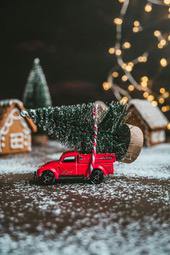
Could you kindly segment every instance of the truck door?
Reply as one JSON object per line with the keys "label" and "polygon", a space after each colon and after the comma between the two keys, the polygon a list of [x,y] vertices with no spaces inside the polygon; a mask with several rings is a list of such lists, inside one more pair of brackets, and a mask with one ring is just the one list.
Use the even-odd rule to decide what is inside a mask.
{"label": "truck door", "polygon": [[76,158],[78,157],[74,156],[66,156],[66,157],[62,159],[61,170],[62,170],[61,175],[64,176],[76,175],[77,173],[77,165]]}

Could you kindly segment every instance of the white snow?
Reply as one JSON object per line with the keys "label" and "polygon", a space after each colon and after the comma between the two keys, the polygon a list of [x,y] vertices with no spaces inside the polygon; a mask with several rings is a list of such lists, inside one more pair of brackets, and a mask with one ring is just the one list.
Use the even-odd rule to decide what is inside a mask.
{"label": "white snow", "polygon": [[[136,161],[130,164],[124,164],[119,162],[115,163],[115,176],[140,177],[147,178],[166,179],[170,179],[170,144],[163,144],[149,148],[144,148],[142,152]],[[12,155],[4,157],[0,157],[0,174],[19,173],[31,173],[34,171],[36,171],[39,166],[51,160],[59,159],[61,152],[57,152],[65,149],[54,141],[50,141],[49,146],[45,148],[43,147],[34,147],[33,151],[29,154],[24,154]],[[54,152],[56,147],[56,153]]]}
{"label": "white snow", "polygon": [[130,164],[126,164],[117,162],[115,165],[115,175],[118,176],[137,177],[143,177],[159,179],[170,179],[170,144],[162,144],[148,148],[144,148],[141,153],[137,159],[137,160]]}

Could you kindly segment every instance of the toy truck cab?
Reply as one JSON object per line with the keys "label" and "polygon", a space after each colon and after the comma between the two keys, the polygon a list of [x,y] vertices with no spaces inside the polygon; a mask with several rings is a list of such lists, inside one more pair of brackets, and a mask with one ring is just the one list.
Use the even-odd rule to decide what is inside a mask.
{"label": "toy truck cab", "polygon": [[89,179],[94,183],[99,183],[103,180],[104,176],[115,173],[114,172],[113,164],[116,160],[116,157],[114,153],[102,153],[96,154],[95,161],[93,165],[93,169],[94,170],[90,171],[90,167],[92,156],[92,154],[83,154],[75,151],[71,152],[72,151],[63,153],[58,161],[53,161],[46,164],[42,166],[38,169],[36,174],[40,179],[42,183],[46,184],[50,184],[54,183],[55,180],[58,180],[62,178],[73,177],[80,177],[85,179]]}

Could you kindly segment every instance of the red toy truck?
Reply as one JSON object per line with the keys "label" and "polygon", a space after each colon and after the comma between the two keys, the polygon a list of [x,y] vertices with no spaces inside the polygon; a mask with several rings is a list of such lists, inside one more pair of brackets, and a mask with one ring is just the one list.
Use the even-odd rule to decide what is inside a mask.
{"label": "red toy truck", "polygon": [[47,163],[42,166],[37,170],[36,175],[41,182],[41,183],[49,185],[62,178],[75,177],[81,177],[85,179],[89,179],[94,183],[99,183],[103,181],[104,176],[115,173],[114,172],[113,164],[116,160],[116,157],[114,153],[106,153],[96,154],[94,166],[92,173],[90,170],[90,166],[91,162],[92,154],[84,154],[77,152],[73,151],[73,152],[69,151],[71,152],[67,152],[63,153],[58,161],[52,161]]}

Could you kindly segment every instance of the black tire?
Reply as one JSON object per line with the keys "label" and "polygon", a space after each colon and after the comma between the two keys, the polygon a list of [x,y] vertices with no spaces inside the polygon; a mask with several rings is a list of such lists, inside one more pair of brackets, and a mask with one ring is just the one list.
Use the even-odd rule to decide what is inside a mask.
{"label": "black tire", "polygon": [[46,171],[42,173],[44,174],[41,175],[40,180],[41,184],[46,185],[51,185],[55,183],[55,178],[54,173],[49,170]]}
{"label": "black tire", "polygon": [[94,169],[92,172],[91,176],[90,177],[91,182],[97,184],[101,183],[103,181],[104,177],[103,172],[102,171],[98,169]]}

